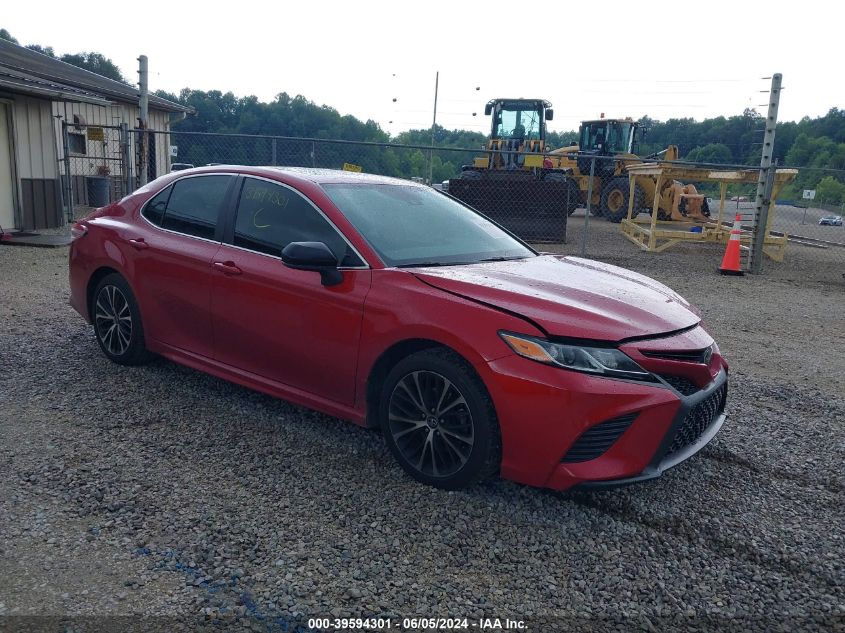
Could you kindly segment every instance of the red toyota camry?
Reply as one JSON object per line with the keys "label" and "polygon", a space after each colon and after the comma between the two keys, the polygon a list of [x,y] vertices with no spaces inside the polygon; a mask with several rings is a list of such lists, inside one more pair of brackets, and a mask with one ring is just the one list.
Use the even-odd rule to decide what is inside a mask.
{"label": "red toyota camry", "polygon": [[691,305],[667,287],[635,272],[585,259],[541,255],[490,220],[442,193],[408,181],[329,170],[214,166],[169,174],[74,224],[70,256],[71,304],[92,325],[103,354],[116,363],[135,366],[157,355],[234,382],[364,425],[380,427],[397,462],[416,480],[444,488],[459,488],[496,474],[525,484],[557,488],[616,485],[653,478],[697,452],[712,439],[724,422],[728,367]]}

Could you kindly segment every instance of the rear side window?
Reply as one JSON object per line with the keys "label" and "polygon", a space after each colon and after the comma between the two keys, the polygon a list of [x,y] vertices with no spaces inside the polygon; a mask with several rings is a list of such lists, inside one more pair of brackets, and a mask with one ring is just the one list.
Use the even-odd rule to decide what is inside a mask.
{"label": "rear side window", "polygon": [[286,187],[265,181],[249,178],[245,178],[238,205],[233,242],[235,246],[279,257],[285,246],[292,242],[313,241],[325,243],[339,260],[341,266],[359,266],[363,263],[336,229],[301,195]]}
{"label": "rear side window", "polygon": [[148,202],[143,211],[143,216],[157,226],[161,226],[162,224],[167,203],[173,188],[171,185],[157,194]]}
{"label": "rear side window", "polygon": [[232,176],[216,175],[183,178],[157,194],[148,202],[143,211],[143,215],[152,223],[165,229],[207,239],[214,239],[218,220],[229,185],[232,180]]}

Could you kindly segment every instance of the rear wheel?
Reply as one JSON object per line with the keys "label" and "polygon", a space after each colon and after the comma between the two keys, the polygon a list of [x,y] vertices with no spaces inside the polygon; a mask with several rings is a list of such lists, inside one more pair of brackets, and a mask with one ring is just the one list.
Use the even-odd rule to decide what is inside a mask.
{"label": "rear wheel", "polygon": [[[627,216],[629,203],[630,189],[629,179],[625,177],[615,177],[608,181],[602,190],[601,201],[601,206],[602,214],[611,222],[618,223]],[[644,194],[642,188],[637,184],[634,191],[634,214],[638,213],[643,204]]]}
{"label": "rear wheel", "polygon": [[94,291],[90,311],[98,344],[105,355],[114,362],[123,365],[138,365],[150,361],[152,356],[145,347],[143,327],[137,303],[129,286],[123,277],[116,273],[111,273],[99,281]]}
{"label": "rear wheel", "polygon": [[380,419],[387,444],[394,456],[405,471],[418,481],[443,489],[456,489],[465,487],[494,475],[499,469],[501,449],[499,428],[492,400],[474,369],[455,353],[444,349],[423,350],[400,361],[388,375],[382,389],[380,405]]}

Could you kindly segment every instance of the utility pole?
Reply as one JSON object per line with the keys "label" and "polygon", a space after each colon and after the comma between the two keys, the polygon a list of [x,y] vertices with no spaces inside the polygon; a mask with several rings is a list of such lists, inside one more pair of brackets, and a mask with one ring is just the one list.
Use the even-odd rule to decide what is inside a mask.
{"label": "utility pole", "polygon": [[[433,121],[431,131],[431,146],[434,147],[435,137],[436,119],[439,82],[439,71],[437,71],[436,76],[434,100]],[[433,149],[429,149],[429,186],[433,185]]]}
{"label": "utility pole", "polygon": [[776,168],[772,160],[782,79],[782,74],[776,73],[772,77],[766,124],[763,141],[763,146],[755,202],[754,229],[751,253],[750,272],[754,274],[759,274],[762,268],[763,252],[764,247]]}
{"label": "utility pole", "polygon": [[140,115],[139,119],[140,139],[140,185],[143,186],[148,183],[148,162],[149,152],[148,143],[149,141],[147,132],[148,124],[149,95],[148,92],[148,59],[146,55],[140,55],[138,59],[139,63],[139,78],[140,98],[139,103]]}

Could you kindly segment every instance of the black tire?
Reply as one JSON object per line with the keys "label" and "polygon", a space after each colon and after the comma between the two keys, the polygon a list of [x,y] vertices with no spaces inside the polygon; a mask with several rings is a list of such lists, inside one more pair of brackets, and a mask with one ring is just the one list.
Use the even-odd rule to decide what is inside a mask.
{"label": "black tire", "polygon": [[460,179],[471,180],[478,180],[482,177],[480,172],[476,170],[465,170],[460,173]]}
{"label": "black tire", "polygon": [[123,365],[139,365],[150,361],[154,357],[145,347],[143,326],[137,302],[126,280],[118,273],[111,273],[99,281],[92,296],[90,313],[97,341],[104,354],[115,363]]}
{"label": "black tire", "polygon": [[429,349],[410,355],[399,362],[389,373],[382,387],[379,408],[380,421],[387,445],[402,468],[417,481],[443,489],[461,489],[498,474],[501,458],[501,443],[499,427],[493,403],[483,383],[469,364],[454,352],[444,349]]}
{"label": "black tire", "polygon": [[568,182],[568,193],[563,196],[564,201],[568,200],[568,204],[564,203],[566,207],[567,215],[571,215],[580,205],[580,191],[577,185],[572,178],[561,172],[548,172],[543,175],[543,181],[564,182]]}
{"label": "black tire", "polygon": [[[603,215],[611,222],[618,223],[627,216],[629,203],[630,187],[629,179],[626,177],[614,177],[608,181],[602,190],[600,207]],[[644,194],[642,188],[637,184],[634,193],[634,211],[636,215],[643,206]]]}

